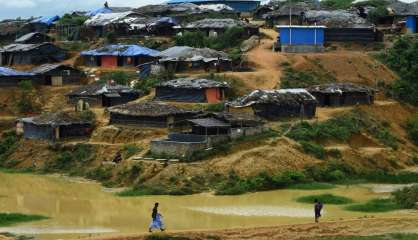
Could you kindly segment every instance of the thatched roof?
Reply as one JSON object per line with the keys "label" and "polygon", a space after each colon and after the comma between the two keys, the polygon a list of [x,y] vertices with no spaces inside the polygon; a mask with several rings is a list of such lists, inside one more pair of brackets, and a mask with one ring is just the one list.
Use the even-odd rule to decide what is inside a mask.
{"label": "thatched roof", "polygon": [[145,5],[145,6],[134,9],[133,11],[142,15],[155,16],[159,16],[184,13],[192,14],[195,13],[199,13],[202,11],[201,10],[198,5],[197,5],[190,3],[186,3],[182,4],[170,5],[165,4],[153,5]]}
{"label": "thatched roof", "polygon": [[80,117],[80,114],[76,113],[60,112],[56,112],[54,113],[45,113],[35,117],[26,118],[22,118],[21,121],[24,123],[29,123],[37,125],[42,125],[59,126],[63,125],[82,124],[91,124],[92,122],[88,120],[84,119]]}
{"label": "thatched roof", "polygon": [[372,95],[376,92],[374,89],[366,86],[349,83],[331,83],[333,84],[328,84],[318,85],[312,86],[307,89],[310,93],[329,93],[327,94],[335,93],[339,94],[348,93],[364,93]]}
{"label": "thatched roof", "polygon": [[51,43],[42,43],[38,44],[12,44],[5,46],[2,48],[0,48],[0,52],[24,52],[34,50],[44,46],[51,46],[55,48],[59,48],[58,47]]}
{"label": "thatched roof", "polygon": [[159,83],[159,87],[165,87],[179,89],[197,89],[216,88],[227,88],[230,86],[225,82],[221,82],[213,80],[206,79],[202,78],[190,77],[188,78],[180,78],[164,82],[160,84]]}
{"label": "thatched roof", "polygon": [[152,117],[167,116],[180,115],[197,113],[197,111],[193,111],[180,108],[166,103],[158,102],[150,101],[152,102],[138,103],[132,103],[120,105],[108,108],[109,113],[115,113],[123,115],[136,116],[148,116]]}
{"label": "thatched roof", "polygon": [[315,103],[316,101],[315,97],[308,92],[304,89],[282,89],[278,90],[256,90],[247,95],[240,98],[232,102],[227,103],[228,106],[236,108],[246,107],[251,106],[257,104],[265,104],[288,105],[299,105],[303,103]]}

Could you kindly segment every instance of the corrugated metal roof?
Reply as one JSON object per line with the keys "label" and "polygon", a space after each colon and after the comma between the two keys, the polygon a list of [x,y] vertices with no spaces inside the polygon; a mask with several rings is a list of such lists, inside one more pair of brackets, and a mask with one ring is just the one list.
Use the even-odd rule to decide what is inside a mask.
{"label": "corrugated metal roof", "polygon": [[24,72],[15,70],[10,68],[0,67],[0,76],[34,76],[34,74],[32,73]]}
{"label": "corrugated metal roof", "polygon": [[85,51],[81,52],[82,57],[83,56],[141,56],[139,55],[147,56],[158,57],[160,53],[159,51],[147,48],[142,46],[136,45],[108,45],[101,48]]}
{"label": "corrugated metal roof", "polygon": [[200,78],[196,78],[190,77],[192,78],[181,78],[164,82],[159,85],[161,87],[180,88],[195,89],[216,88],[227,88],[230,86],[225,82],[221,82],[213,80],[206,79]]}
{"label": "corrugated metal roof", "polygon": [[41,17],[37,19],[32,20],[31,23],[41,23],[45,24],[50,25],[59,20],[61,18],[57,15],[53,16],[47,16]]}

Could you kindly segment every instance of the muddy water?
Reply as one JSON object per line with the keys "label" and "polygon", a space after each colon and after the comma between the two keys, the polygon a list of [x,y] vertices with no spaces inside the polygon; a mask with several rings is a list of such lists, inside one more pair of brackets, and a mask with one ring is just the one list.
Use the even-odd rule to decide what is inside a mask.
{"label": "muddy water", "polygon": [[[37,235],[39,239],[65,239],[88,235],[115,234],[145,232],[149,223],[153,203],[157,201],[161,204],[160,210],[163,215],[169,230],[204,229],[263,226],[282,224],[307,223],[312,221],[312,205],[294,202],[297,197],[311,194],[330,193],[347,196],[359,202],[375,197],[384,197],[386,193],[376,193],[368,186],[342,186],[335,189],[317,191],[283,190],[249,194],[238,196],[213,196],[209,194],[203,194],[188,196],[156,196],[129,198],[121,198],[103,189],[99,184],[88,182],[79,182],[55,176],[42,176],[23,174],[10,174],[0,173],[0,212],[16,212],[30,214],[38,214],[49,216],[49,220],[20,224],[12,227],[0,228],[0,232],[8,231],[20,234]],[[324,210],[324,220],[333,220],[360,217],[366,214],[344,211],[342,206],[333,206],[327,205]],[[385,216],[407,214],[398,212],[384,214]],[[383,214],[373,214],[378,216]]]}

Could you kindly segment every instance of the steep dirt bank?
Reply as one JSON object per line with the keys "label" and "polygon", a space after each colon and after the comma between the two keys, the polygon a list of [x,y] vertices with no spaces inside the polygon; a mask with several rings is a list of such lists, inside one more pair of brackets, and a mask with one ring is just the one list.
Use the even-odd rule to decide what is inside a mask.
{"label": "steep dirt bank", "polygon": [[284,75],[284,71],[288,66],[297,71],[313,72],[321,75],[327,74],[338,82],[349,82],[373,86],[383,83],[389,83],[399,78],[390,69],[372,57],[369,53],[364,51],[330,50],[324,53],[292,54],[276,52],[272,52],[272,47],[277,37],[277,32],[271,29],[261,29],[261,32],[269,37],[262,39],[259,46],[251,50],[245,55],[247,60],[255,69],[253,72],[236,72],[228,73],[225,75],[237,77],[243,80],[244,86],[248,89],[271,89],[280,88],[281,79]]}
{"label": "steep dirt bank", "polygon": [[[418,233],[418,218],[411,216],[411,218],[378,218],[380,219],[369,218],[349,220],[337,222],[322,222],[318,224],[308,224],[290,225],[255,228],[235,229],[207,231],[199,231],[167,232],[174,236],[183,237],[195,240],[211,239],[234,240],[242,239],[263,240],[270,240],[274,239],[281,240],[289,240],[316,239],[320,237],[358,236],[377,235],[391,233]],[[149,234],[143,235],[133,235],[106,237],[87,238],[93,240],[144,240]]]}

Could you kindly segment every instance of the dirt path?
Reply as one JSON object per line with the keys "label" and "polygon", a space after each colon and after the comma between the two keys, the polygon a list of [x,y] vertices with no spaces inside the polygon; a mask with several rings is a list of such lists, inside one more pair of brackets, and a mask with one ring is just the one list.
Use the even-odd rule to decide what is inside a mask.
{"label": "dirt path", "polygon": [[257,47],[248,52],[246,56],[248,60],[251,64],[255,66],[256,70],[253,72],[235,72],[227,73],[227,75],[237,77],[244,80],[247,87],[253,89],[273,89],[279,86],[282,74],[280,64],[288,59],[282,55],[272,51],[273,43],[277,37],[277,32],[271,29],[261,29],[259,30],[270,38],[261,39],[261,44]]}
{"label": "dirt path", "polygon": [[[250,228],[222,230],[212,230],[172,232],[168,232],[170,235],[187,237],[193,239],[206,239],[210,236],[214,237],[218,237],[223,240],[236,240],[241,239],[264,240],[278,239],[289,240],[312,239],[320,237],[349,236],[357,236],[378,235],[392,233],[418,233],[418,218],[412,217],[410,218],[367,218],[341,221],[339,222],[324,222],[317,224],[307,224],[287,225],[270,227]],[[107,237],[102,237],[90,238],[95,240],[143,240],[147,235],[144,234],[140,235],[131,235]]]}

